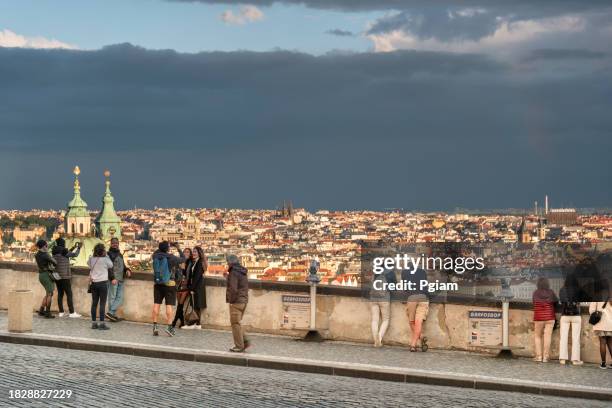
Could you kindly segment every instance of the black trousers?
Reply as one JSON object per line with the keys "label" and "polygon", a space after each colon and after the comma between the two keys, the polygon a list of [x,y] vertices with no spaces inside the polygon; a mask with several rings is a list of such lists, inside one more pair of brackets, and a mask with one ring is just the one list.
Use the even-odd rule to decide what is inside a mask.
{"label": "black trousers", "polygon": [[105,319],[105,307],[107,302],[108,288],[108,281],[104,281],[102,282],[96,282],[92,283],[91,288],[92,299],[91,314],[92,321],[96,321],[97,310],[99,304],[99,319],[102,323]]}
{"label": "black trousers", "polygon": [[67,300],[68,308],[70,313],[74,313],[73,299],[73,295],[71,285],[71,279],[62,279],[56,282],[57,289],[58,295],[58,308],[60,313],[64,313],[63,303],[64,295],[65,293]]}

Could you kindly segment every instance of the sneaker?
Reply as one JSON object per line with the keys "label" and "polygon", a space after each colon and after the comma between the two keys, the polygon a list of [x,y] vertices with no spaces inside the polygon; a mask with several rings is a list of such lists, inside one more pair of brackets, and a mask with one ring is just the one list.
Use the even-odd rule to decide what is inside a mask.
{"label": "sneaker", "polygon": [[110,326],[109,328],[104,322],[102,322],[98,325],[98,329],[101,330],[110,330]]}
{"label": "sneaker", "polygon": [[542,362],[542,357],[537,357],[537,356],[533,358],[533,361],[536,362]]}
{"label": "sneaker", "polygon": [[241,349],[237,347],[233,347],[229,349],[230,352],[241,353],[245,351],[244,349]]}
{"label": "sneaker", "polygon": [[607,369],[606,364],[605,362],[602,362],[599,367],[601,369]]}
{"label": "sneaker", "polygon": [[113,314],[109,312],[107,312],[106,314],[105,312],[105,316],[109,321],[113,322],[117,322],[118,321],[117,317]]}
{"label": "sneaker", "polygon": [[566,360],[562,359],[560,359],[559,362],[561,365],[565,365],[566,364]]}
{"label": "sneaker", "polygon": [[175,336],[176,332],[174,327],[170,326],[169,326],[164,330],[167,335],[171,337]]}
{"label": "sneaker", "polygon": [[583,361],[578,360],[576,361],[572,361],[572,364],[575,365],[583,365]]}
{"label": "sneaker", "polygon": [[79,318],[83,316],[76,312],[72,312],[74,313],[70,313],[68,317],[73,318]]}
{"label": "sneaker", "polygon": [[97,322],[93,322],[91,326],[91,329],[98,329],[98,325]]}
{"label": "sneaker", "polygon": [[51,312],[45,312],[43,317],[49,319],[55,318],[55,315],[51,314]]}
{"label": "sneaker", "polygon": [[194,329],[194,325],[185,325],[179,328],[182,328],[180,329],[186,330],[190,330]]}
{"label": "sneaker", "polygon": [[194,330],[200,330],[202,329],[201,325],[193,325],[192,328]]}
{"label": "sneaker", "polygon": [[548,363],[549,361],[549,359],[547,358],[543,358],[542,361],[542,363]]}
{"label": "sneaker", "polygon": [[67,316],[67,314],[63,312],[60,312],[58,315],[58,317],[62,318],[63,317]]}
{"label": "sneaker", "polygon": [[37,313],[38,315],[39,316],[44,317],[45,313],[44,314],[44,309],[42,308],[40,309],[39,309]]}
{"label": "sneaker", "polygon": [[158,328],[157,324],[154,324],[153,329],[153,336],[158,336],[159,334]]}

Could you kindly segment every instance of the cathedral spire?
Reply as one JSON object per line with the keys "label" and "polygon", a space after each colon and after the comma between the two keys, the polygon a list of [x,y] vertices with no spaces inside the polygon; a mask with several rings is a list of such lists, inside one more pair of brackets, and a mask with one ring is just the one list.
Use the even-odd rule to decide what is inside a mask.
{"label": "cathedral spire", "polygon": [[121,221],[116,212],[114,206],[114,198],[112,195],[110,188],[110,171],[106,170],[104,173],[105,179],[105,193],[103,197],[103,204],[102,209],[96,221],[97,229],[100,238],[105,241],[109,240],[114,237],[119,238],[121,237]]}

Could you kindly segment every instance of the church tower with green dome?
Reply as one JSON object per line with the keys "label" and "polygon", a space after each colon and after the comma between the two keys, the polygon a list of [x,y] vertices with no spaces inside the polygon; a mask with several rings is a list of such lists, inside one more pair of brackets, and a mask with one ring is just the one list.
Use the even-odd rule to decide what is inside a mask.
{"label": "church tower with green dome", "polygon": [[116,213],[114,206],[114,199],[110,190],[110,171],[106,170],[104,174],[106,181],[105,180],[106,190],[103,199],[103,204],[102,209],[96,220],[96,226],[98,237],[103,241],[108,242],[113,238],[121,239],[121,220]]}
{"label": "church tower with green dome", "polygon": [[80,236],[85,236],[91,233],[91,220],[90,215],[87,209],[87,203],[81,198],[79,178],[80,170],[77,165],[74,169],[75,180],[74,183],[74,195],[72,199],[68,204],[68,210],[65,217],[65,232],[67,236],[75,237]]}
{"label": "church tower with green dome", "polygon": [[93,231],[90,215],[85,201],[81,198],[79,177],[80,173],[80,169],[77,165],[74,170],[75,177],[74,188],[74,195],[72,199],[68,204],[68,208],[65,217],[65,229],[64,238],[66,242],[66,248],[72,248],[77,242],[82,246],[78,257],[74,258],[70,263],[75,266],[87,266],[87,260],[93,253],[94,246],[102,241],[96,237]]}

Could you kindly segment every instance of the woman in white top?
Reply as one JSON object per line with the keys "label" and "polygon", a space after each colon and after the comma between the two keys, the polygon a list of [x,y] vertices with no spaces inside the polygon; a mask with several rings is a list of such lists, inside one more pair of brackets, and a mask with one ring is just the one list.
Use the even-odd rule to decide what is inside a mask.
{"label": "woman in white top", "polygon": [[[612,305],[609,298],[607,302],[591,302],[589,306],[589,313],[591,314],[596,311],[600,311],[602,312],[600,321],[593,326],[594,334],[599,337],[600,345],[600,351],[601,361],[600,368],[605,369],[606,367],[606,347],[612,356]],[[612,364],[607,367],[612,369]]]}
{"label": "woman in white top", "polygon": [[[107,255],[104,244],[100,243],[94,247],[93,256],[89,258],[88,263],[90,270],[89,278],[90,280],[90,290],[92,297],[91,313],[92,323],[92,329],[107,330],[110,328],[105,325],[105,307],[107,300],[109,281],[112,281],[112,285],[117,283],[114,277],[113,270],[113,263]],[[96,321],[96,317],[99,304],[99,315],[100,325]]]}

